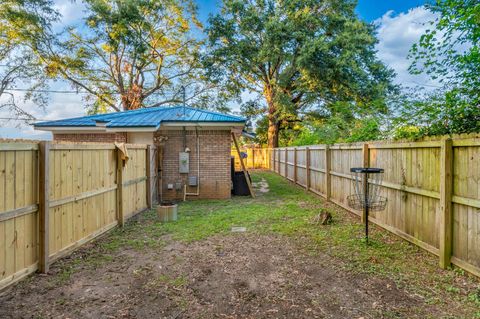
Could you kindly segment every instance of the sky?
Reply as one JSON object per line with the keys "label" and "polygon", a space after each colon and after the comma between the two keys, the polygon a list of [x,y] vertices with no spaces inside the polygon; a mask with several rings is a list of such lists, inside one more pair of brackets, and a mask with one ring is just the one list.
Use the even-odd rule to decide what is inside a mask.
{"label": "sky", "polygon": [[[377,27],[377,35],[379,42],[376,48],[378,58],[397,73],[395,83],[412,86],[419,85],[427,88],[439,85],[430,80],[424,75],[410,75],[408,71],[409,61],[407,57],[410,47],[418,41],[420,37],[428,27],[425,23],[434,20],[435,16],[423,7],[426,1],[416,0],[358,0],[357,13],[359,17]],[[81,96],[76,94],[51,94],[48,106],[44,112],[31,103],[26,104],[26,109],[32,113],[35,117],[41,120],[52,120],[80,116],[85,114]],[[11,121],[7,123],[0,122],[0,138],[18,138],[51,139],[50,133],[33,130],[30,126],[22,125],[18,127],[18,122]],[[81,1],[55,0],[56,6],[63,17],[57,28],[61,28],[68,23],[74,23],[80,21],[83,16],[83,9]],[[221,1],[217,0],[197,0],[199,10],[198,14],[201,21],[206,25],[209,15],[219,13]],[[71,89],[68,83],[59,81],[52,85],[57,89]],[[9,117],[8,112],[0,110],[0,117]]]}

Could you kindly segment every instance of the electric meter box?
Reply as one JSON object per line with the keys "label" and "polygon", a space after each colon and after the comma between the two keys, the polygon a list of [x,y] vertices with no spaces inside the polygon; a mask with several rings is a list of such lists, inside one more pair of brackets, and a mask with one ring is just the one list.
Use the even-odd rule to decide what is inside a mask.
{"label": "electric meter box", "polygon": [[187,152],[180,152],[179,155],[179,173],[189,173],[189,153]]}

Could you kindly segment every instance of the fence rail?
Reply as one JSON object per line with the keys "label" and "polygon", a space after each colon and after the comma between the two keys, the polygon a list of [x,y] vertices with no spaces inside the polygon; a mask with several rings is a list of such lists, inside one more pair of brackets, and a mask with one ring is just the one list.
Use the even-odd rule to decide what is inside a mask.
{"label": "fence rail", "polygon": [[154,163],[153,146],[139,145],[127,145],[129,159],[125,167],[119,153],[113,144],[56,144],[48,142],[32,143],[15,143],[0,143],[0,290],[38,269],[45,272],[52,262],[112,228],[151,206],[155,191],[147,191],[147,185],[153,185]]}
{"label": "fence rail", "polygon": [[358,166],[384,168],[385,172],[381,189],[382,195],[388,198],[387,209],[382,212],[371,212],[370,221],[438,256],[440,265],[443,269],[452,263],[480,277],[480,138],[445,138],[440,140],[400,143],[374,142],[366,144],[346,144],[277,148],[270,151],[270,168],[277,173],[315,193],[358,215],[363,214],[348,207],[346,197],[353,192],[352,178],[349,169]]}

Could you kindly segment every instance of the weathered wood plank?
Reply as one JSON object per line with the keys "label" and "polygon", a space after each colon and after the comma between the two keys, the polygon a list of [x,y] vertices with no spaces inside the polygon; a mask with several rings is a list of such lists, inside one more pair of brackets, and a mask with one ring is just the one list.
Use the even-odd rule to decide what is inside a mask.
{"label": "weathered wood plank", "polygon": [[18,208],[5,212],[0,213],[0,222],[19,217],[36,212],[37,210],[38,212],[38,207],[37,203],[32,205],[26,206]]}
{"label": "weathered wood plank", "polygon": [[[50,208],[53,208],[67,204],[79,201],[83,199],[86,199],[103,194],[114,190],[117,189],[117,186],[109,186],[111,187],[99,188],[101,189],[96,189],[78,194],[79,195],[70,196],[51,201],[50,202]],[[130,184],[124,184],[124,186],[127,185],[133,184],[138,181],[133,180],[135,181],[130,181]],[[143,178],[144,181],[147,178]]]}
{"label": "weathered wood plank", "polygon": [[332,174],[331,169],[331,154],[329,146],[326,146],[324,152],[324,163],[325,167],[323,171],[325,172],[325,187],[324,185],[325,191],[325,197],[328,202],[331,198],[331,193],[332,185],[331,178]]}
{"label": "weathered wood plank", "polygon": [[121,151],[117,150],[117,159],[116,163],[117,167],[116,179],[117,189],[117,219],[120,227],[123,227],[125,222],[124,210],[123,197],[123,175],[124,171],[123,162],[121,155]]}
{"label": "weathered wood plank", "polygon": [[49,233],[50,231],[50,224],[49,219],[50,217],[49,206],[50,172],[50,164],[51,162],[49,158],[50,154],[50,142],[41,142],[39,152],[39,270],[43,273],[47,273],[49,269],[49,241],[51,238]]}
{"label": "weathered wood plank", "polygon": [[153,162],[152,157],[153,151],[152,147],[153,148],[152,144],[147,146],[146,155],[146,164],[147,186],[146,190],[147,192],[146,197],[147,195],[147,204],[148,208],[152,208],[153,206],[153,192],[154,188],[153,181],[153,166],[152,168]]}
{"label": "weathered wood plank", "polygon": [[123,183],[122,185],[125,187],[136,184],[142,182],[146,181],[147,180],[147,176],[141,176],[124,182]]}
{"label": "weathered wood plank", "polygon": [[0,143],[0,151],[31,151],[38,150],[39,147],[37,143]]}
{"label": "weathered wood plank", "polygon": [[76,144],[52,143],[50,147],[53,150],[111,150],[115,149],[115,145],[113,144]]}
{"label": "weathered wood plank", "polygon": [[[384,180],[382,184],[382,193],[390,199],[386,211],[379,214],[372,214],[372,219],[388,230],[439,256],[441,249],[444,258],[448,243],[442,242],[442,230],[438,227],[443,226],[443,233],[453,228],[450,242],[453,264],[461,263],[463,267],[475,271],[480,264],[480,239],[478,235],[480,227],[480,188],[477,183],[480,178],[480,158],[479,154],[480,138],[466,140],[451,139],[451,161],[454,168],[450,173],[452,181],[450,185],[450,201],[444,199],[448,179],[441,145],[445,142],[440,140],[419,142],[397,143],[373,143],[369,145],[370,157],[370,166],[385,168]],[[331,201],[347,209],[345,198],[351,190],[351,176],[348,171],[350,167],[362,165],[360,145],[343,144],[330,147],[332,154],[330,159],[333,166],[328,170],[331,181]],[[294,148],[281,148],[274,150],[275,162],[278,166],[278,171],[288,179],[303,185],[310,183],[309,190],[320,195],[324,195],[316,185],[320,177],[325,177],[325,171],[318,160],[318,155],[313,148],[309,146],[310,162],[308,166],[303,161],[292,161]],[[301,176],[307,170],[311,180],[304,183]],[[448,202],[451,207],[449,216],[445,207]],[[298,147],[296,152],[306,151],[306,147]],[[446,220],[450,216],[450,227]],[[292,169],[295,163],[297,173]],[[325,159],[322,153],[321,160]]]}
{"label": "weathered wood plank", "polygon": [[406,148],[412,148],[416,149],[421,148],[440,148],[441,146],[441,141],[426,141],[424,142],[416,142],[394,143],[379,143],[377,144],[373,143],[369,144],[369,148],[374,149],[385,149]]}

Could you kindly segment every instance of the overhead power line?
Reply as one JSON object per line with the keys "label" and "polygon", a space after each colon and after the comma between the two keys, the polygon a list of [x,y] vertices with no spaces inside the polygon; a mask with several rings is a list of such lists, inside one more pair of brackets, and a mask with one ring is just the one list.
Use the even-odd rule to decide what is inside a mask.
{"label": "overhead power line", "polygon": [[[68,90],[48,90],[36,89],[16,88],[12,88],[8,89],[5,89],[5,92],[30,92],[47,93],[51,93],[70,94],[95,94],[88,92],[84,91]],[[155,92],[151,94],[154,95],[163,95],[165,96],[170,95],[174,96],[179,94],[179,92],[173,93],[167,93],[167,94],[160,92]],[[111,91],[113,92],[106,92],[104,93],[115,94],[120,94],[119,92],[115,92]]]}
{"label": "overhead power line", "polygon": [[83,91],[79,91],[59,90],[50,90],[32,89],[34,90],[19,88],[12,88],[10,89],[6,89],[5,91],[25,92],[29,92],[48,93],[68,93],[68,94],[72,93],[77,94],[91,94],[88,92]]}
{"label": "overhead power line", "polygon": [[0,120],[11,120],[28,121],[43,121],[45,120],[34,118],[22,118],[6,117],[0,117]]}

